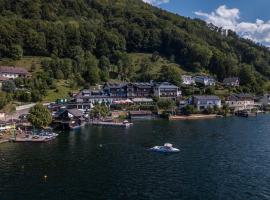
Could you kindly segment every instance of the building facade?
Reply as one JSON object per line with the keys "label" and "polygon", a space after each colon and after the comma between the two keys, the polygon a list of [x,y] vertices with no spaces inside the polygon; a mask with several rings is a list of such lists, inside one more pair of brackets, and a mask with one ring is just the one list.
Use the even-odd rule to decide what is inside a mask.
{"label": "building facade", "polygon": [[221,100],[218,96],[208,95],[204,95],[200,96],[193,96],[192,100],[193,104],[197,109],[198,110],[200,111],[208,108],[212,108],[216,106],[216,107],[220,108],[221,106]]}
{"label": "building facade", "polygon": [[182,84],[185,85],[194,85],[195,83],[195,81],[193,77],[188,75],[183,75],[181,76],[182,80]]}
{"label": "building facade", "polygon": [[194,79],[196,84],[202,85],[205,86],[215,86],[216,84],[216,82],[214,78],[206,76],[196,76]]}
{"label": "building facade", "polygon": [[254,108],[255,108],[255,104],[254,97],[252,95],[248,94],[234,94],[226,98],[225,104],[228,105],[231,110],[235,111],[250,110]]}
{"label": "building facade", "polygon": [[154,96],[155,96],[159,98],[167,98],[176,100],[177,98],[181,96],[181,90],[176,86],[172,84],[167,82],[162,82],[164,83],[155,84],[154,89]]}

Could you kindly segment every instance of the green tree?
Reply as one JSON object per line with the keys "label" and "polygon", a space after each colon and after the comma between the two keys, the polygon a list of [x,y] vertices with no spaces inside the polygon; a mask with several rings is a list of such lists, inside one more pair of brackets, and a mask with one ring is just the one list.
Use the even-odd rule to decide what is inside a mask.
{"label": "green tree", "polygon": [[46,107],[39,103],[40,104],[37,104],[33,107],[30,109],[28,117],[28,121],[35,127],[40,128],[44,128],[51,124],[52,120],[52,116],[50,112]]}
{"label": "green tree", "polygon": [[160,76],[160,80],[165,81],[171,82],[172,83],[178,86],[180,86],[182,82],[181,77],[181,70],[177,67],[175,66],[171,66],[163,65],[161,69]]}
{"label": "green tree", "polygon": [[98,104],[96,105],[95,105],[93,109],[90,112],[90,118],[95,119],[93,118],[101,119],[99,118],[104,118],[108,116],[109,116],[110,112],[109,108],[104,104]]}
{"label": "green tree", "polygon": [[190,115],[195,113],[196,111],[195,107],[192,105],[188,105],[184,107],[182,111],[184,115]]}
{"label": "green tree", "polygon": [[7,80],[3,82],[2,85],[2,90],[5,92],[9,93],[13,93],[15,91],[16,87],[16,86],[13,80]]}
{"label": "green tree", "polygon": [[23,50],[21,46],[19,45],[12,45],[10,49],[10,57],[15,60],[20,60],[22,58],[23,54]]}
{"label": "green tree", "polygon": [[160,99],[159,101],[158,99],[157,105],[159,109],[168,110],[170,111],[175,108],[176,104],[176,102],[170,99]]}
{"label": "green tree", "polygon": [[7,103],[8,102],[5,94],[1,92],[0,93],[0,109],[2,109]]}

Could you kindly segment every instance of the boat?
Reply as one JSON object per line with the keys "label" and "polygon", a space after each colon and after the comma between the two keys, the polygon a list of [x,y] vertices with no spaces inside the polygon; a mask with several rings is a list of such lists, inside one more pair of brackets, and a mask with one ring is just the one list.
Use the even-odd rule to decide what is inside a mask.
{"label": "boat", "polygon": [[180,150],[176,148],[174,148],[172,144],[168,143],[165,143],[164,146],[155,146],[149,149],[152,151],[158,152],[169,153],[173,153],[180,152]]}

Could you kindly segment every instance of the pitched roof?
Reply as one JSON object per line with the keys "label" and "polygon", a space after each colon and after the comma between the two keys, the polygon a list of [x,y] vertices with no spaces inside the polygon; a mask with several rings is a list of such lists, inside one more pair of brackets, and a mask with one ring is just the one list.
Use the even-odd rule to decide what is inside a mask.
{"label": "pitched roof", "polygon": [[168,82],[163,82],[161,83],[157,83],[155,87],[162,88],[179,89],[178,88],[177,86],[172,84]]}
{"label": "pitched roof", "polygon": [[141,88],[150,88],[154,85],[152,83],[146,82],[134,82],[136,83],[131,83],[135,86]]}
{"label": "pitched roof", "polygon": [[67,112],[71,114],[76,117],[80,117],[83,116],[83,112],[77,109],[67,109]]}
{"label": "pitched roof", "polygon": [[127,83],[106,83],[105,86],[112,88],[121,88],[127,85]]}
{"label": "pitched roof", "polygon": [[230,78],[225,78],[223,81],[224,84],[235,82],[240,80],[239,79],[238,77],[228,77]]}
{"label": "pitched roof", "polygon": [[199,96],[195,96],[193,97],[199,100],[219,100],[221,99],[217,96],[213,95],[197,95]]}
{"label": "pitched roof", "polygon": [[227,98],[228,101],[237,101],[248,100],[252,99],[251,100],[255,98],[250,94],[242,93],[238,94],[235,94],[231,95],[228,97]]}
{"label": "pitched roof", "polygon": [[20,74],[27,75],[30,73],[24,68],[19,67],[7,66],[0,66],[0,73],[5,73],[16,74]]}

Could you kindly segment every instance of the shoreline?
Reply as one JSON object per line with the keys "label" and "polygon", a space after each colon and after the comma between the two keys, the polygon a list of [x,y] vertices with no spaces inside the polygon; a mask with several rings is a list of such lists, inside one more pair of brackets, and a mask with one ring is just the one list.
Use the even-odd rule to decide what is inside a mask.
{"label": "shoreline", "polygon": [[4,140],[0,140],[0,144],[3,144],[9,142],[9,140],[7,139],[2,139]]}

